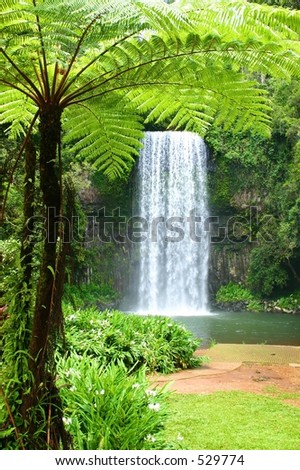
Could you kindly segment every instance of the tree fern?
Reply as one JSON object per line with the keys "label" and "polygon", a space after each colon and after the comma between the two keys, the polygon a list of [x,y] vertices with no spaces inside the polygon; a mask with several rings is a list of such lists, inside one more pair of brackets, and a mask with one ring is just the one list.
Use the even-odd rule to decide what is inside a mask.
{"label": "tree fern", "polygon": [[[255,5],[242,1],[178,1],[170,5],[158,0],[147,1],[139,0],[86,2],[78,0],[68,1],[23,1],[7,0],[2,4],[1,11],[4,25],[2,44],[20,64],[23,72],[31,79],[27,82],[5,57],[3,62],[9,75],[4,82],[22,90],[30,100],[33,94],[39,102],[45,92],[46,82],[51,83],[53,95],[64,107],[117,91],[121,95],[130,96],[130,87],[142,87],[142,96],[146,87],[155,86],[158,93],[170,83],[169,92],[163,91],[170,101],[164,100],[165,109],[164,118],[172,117],[172,124],[193,126],[192,106],[189,110],[189,120],[174,119],[175,103],[178,99],[178,88],[199,90],[194,95],[196,101],[202,100],[201,106],[195,106],[194,127],[204,133],[216,112],[216,108],[211,97],[219,93],[219,104],[228,102],[231,108],[235,103],[221,98],[228,82],[242,79],[236,74],[241,68],[285,77],[299,74],[299,46],[297,41],[300,25],[298,12]],[[257,105],[258,96],[254,85],[243,88],[249,105],[252,100],[252,93]],[[204,76],[207,69],[212,81],[218,75],[218,90],[209,86],[207,79],[200,83],[199,75]],[[226,69],[228,75],[222,85],[220,69]],[[261,122],[263,116],[253,108],[251,114]],[[45,48],[47,52],[47,67],[41,63]],[[212,93],[202,92],[211,88]],[[266,111],[263,98],[262,109]],[[190,73],[189,69],[194,70],[194,76]],[[206,112],[200,111],[202,105]]]}
{"label": "tree fern", "polygon": [[[15,167],[32,131],[39,133],[39,174],[46,233],[40,263],[40,270],[28,352],[29,369],[32,380],[22,384],[22,376],[15,382],[8,380],[10,387],[14,382],[19,391],[12,390],[13,401],[19,392],[20,414],[14,407],[17,422],[23,423],[23,436],[37,449],[68,447],[69,443],[64,431],[59,397],[56,393],[53,373],[55,342],[61,322],[61,292],[59,280],[64,274],[59,262],[57,219],[63,207],[60,173],[62,169],[62,141],[66,142],[70,151],[79,158],[88,159],[112,179],[127,172],[139,150],[143,127],[141,121],[161,123],[172,128],[195,130],[203,135],[214,120],[228,127],[243,130],[251,127],[265,134],[269,128],[269,104],[267,96],[250,76],[253,71],[280,77],[299,76],[300,70],[299,34],[300,30],[300,12],[256,5],[243,0],[178,0],[170,4],[160,0],[53,0],[1,0],[0,11],[2,28],[0,43],[0,97],[1,123],[7,126],[13,137],[24,135],[22,146],[15,160]],[[37,434],[31,421],[33,410],[37,413],[33,419],[41,424],[43,433]]]}

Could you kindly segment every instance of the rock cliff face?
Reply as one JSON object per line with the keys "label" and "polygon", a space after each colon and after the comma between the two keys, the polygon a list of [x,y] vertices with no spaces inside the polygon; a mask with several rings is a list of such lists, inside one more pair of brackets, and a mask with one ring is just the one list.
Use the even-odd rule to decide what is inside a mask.
{"label": "rock cliff face", "polygon": [[[131,261],[130,256],[130,245],[126,239],[126,232],[119,231],[118,227],[114,230],[115,219],[108,211],[109,217],[106,218],[110,221],[106,223],[105,217],[101,216],[102,211],[98,209],[106,206],[99,204],[91,204],[84,207],[85,212],[88,222],[85,234],[85,242],[83,243],[85,250],[85,258],[83,278],[84,283],[94,283],[107,284],[118,292],[121,297],[128,288],[130,265]],[[118,217],[116,217],[116,225],[118,221]]]}
{"label": "rock cliff face", "polygon": [[212,298],[220,287],[231,282],[237,283],[246,281],[249,265],[251,246],[250,244],[220,244],[216,245],[211,245],[209,268],[209,293]]}

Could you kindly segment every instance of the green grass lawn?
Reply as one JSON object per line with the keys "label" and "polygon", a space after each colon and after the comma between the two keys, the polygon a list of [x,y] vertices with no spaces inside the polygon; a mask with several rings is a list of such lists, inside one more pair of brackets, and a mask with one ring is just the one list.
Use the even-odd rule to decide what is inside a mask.
{"label": "green grass lawn", "polygon": [[200,449],[211,450],[220,449],[235,450],[240,449],[249,450],[253,449],[280,450],[300,450],[300,409],[284,403],[278,398],[274,398],[243,392],[218,392],[207,395],[191,394],[174,394],[171,405],[171,413],[166,432],[169,439],[176,440],[179,432],[184,438],[182,442],[184,449]]}

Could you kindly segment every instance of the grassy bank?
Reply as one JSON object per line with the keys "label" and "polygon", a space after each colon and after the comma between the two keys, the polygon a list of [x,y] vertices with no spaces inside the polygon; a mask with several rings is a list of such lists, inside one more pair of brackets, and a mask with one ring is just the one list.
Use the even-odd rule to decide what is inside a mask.
{"label": "grassy bank", "polygon": [[299,450],[300,422],[300,409],[284,403],[278,398],[274,398],[243,392],[217,392],[212,394],[202,395],[190,394],[186,395],[176,394],[170,405],[170,416],[167,424],[166,437],[170,439],[176,439],[178,435],[183,436],[182,444],[184,449],[225,450]]}

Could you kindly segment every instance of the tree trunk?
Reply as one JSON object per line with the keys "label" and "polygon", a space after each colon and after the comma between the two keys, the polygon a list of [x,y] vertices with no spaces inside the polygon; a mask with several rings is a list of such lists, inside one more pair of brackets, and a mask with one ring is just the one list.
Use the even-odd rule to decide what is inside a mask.
{"label": "tree trunk", "polygon": [[61,108],[52,104],[47,104],[40,112],[40,153],[39,157],[40,169],[40,183],[44,215],[44,238],[40,269],[29,350],[30,357],[29,366],[34,381],[30,385],[30,392],[23,397],[22,415],[27,425],[27,430],[30,444],[30,448],[39,449],[51,448],[58,449],[61,442],[64,448],[68,448],[69,440],[63,426],[61,405],[59,395],[55,385],[54,345],[52,341],[55,335],[55,330],[61,321],[55,317],[57,313],[61,314],[61,310],[53,308],[55,295],[55,279],[57,267],[57,242],[59,234],[59,218],[61,206],[61,195],[59,179],[56,162],[57,150],[60,143],[61,125]]}
{"label": "tree trunk", "polygon": [[56,161],[57,149],[60,141],[61,123],[61,111],[58,106],[48,105],[41,111],[40,120],[40,134],[41,138],[40,147],[40,183],[44,213],[44,241],[36,301],[29,352],[33,360],[31,367],[35,380],[37,386],[45,382],[45,362],[48,358],[47,353],[51,331],[51,326],[50,322],[55,279],[56,261],[56,249],[58,234],[58,223],[61,204],[59,178],[56,168]]}

